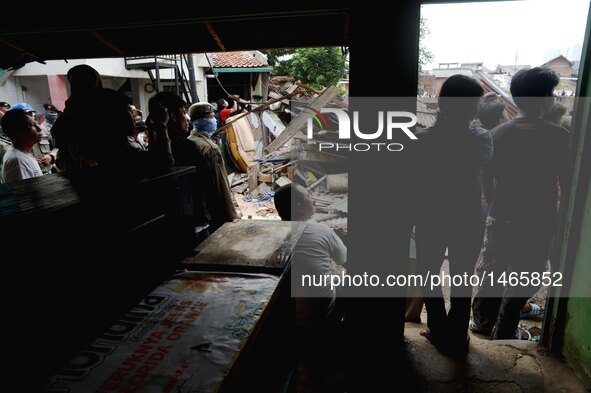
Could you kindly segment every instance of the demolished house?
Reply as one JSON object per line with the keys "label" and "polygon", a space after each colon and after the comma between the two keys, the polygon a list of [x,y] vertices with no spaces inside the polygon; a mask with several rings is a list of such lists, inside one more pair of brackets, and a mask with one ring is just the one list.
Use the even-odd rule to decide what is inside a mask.
{"label": "demolished house", "polygon": [[275,189],[294,181],[305,186],[313,199],[316,213],[313,219],[345,234],[347,229],[347,177],[343,154],[319,151],[317,143],[321,141],[338,141],[336,133],[324,130],[316,133],[313,139],[308,139],[305,133],[305,128],[311,119],[311,109],[319,109],[336,100],[343,106],[347,104],[338,94],[338,90],[333,86],[321,91],[312,88],[296,80],[292,77],[276,76],[269,81],[269,100],[262,104],[251,104],[251,111],[246,111],[229,118],[220,131],[226,132],[227,157],[236,171],[229,176],[233,193],[244,218],[278,218],[273,205],[272,196]]}

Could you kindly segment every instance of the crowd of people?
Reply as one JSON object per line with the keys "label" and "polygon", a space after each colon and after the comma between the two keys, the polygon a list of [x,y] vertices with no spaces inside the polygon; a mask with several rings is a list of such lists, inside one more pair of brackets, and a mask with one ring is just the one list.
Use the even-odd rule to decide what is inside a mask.
{"label": "crowd of people", "polygon": [[[494,93],[486,94],[477,80],[463,75],[455,75],[447,79],[440,90],[438,118],[434,126],[416,131],[418,139],[413,156],[413,215],[416,243],[417,273],[424,277],[430,272],[439,272],[445,259],[449,261],[449,275],[481,275],[481,284],[472,302],[472,285],[451,286],[451,307],[446,307],[441,286],[422,290],[427,313],[427,328],[421,333],[442,353],[453,358],[464,357],[469,351],[469,331],[487,335],[492,339],[514,339],[519,337],[518,323],[522,316],[539,313],[540,306],[528,303],[528,299],[539,289],[541,281],[532,278],[541,276],[545,271],[556,226],[560,184],[565,180],[564,170],[568,151],[569,132],[554,119],[547,120],[549,114],[556,110],[553,92],[559,81],[558,75],[548,68],[535,68],[517,72],[511,83],[511,94],[520,112],[517,118],[508,121],[503,100]],[[304,264],[291,269],[311,274],[328,275],[332,273],[327,260],[344,263],[346,252],[331,230],[308,224],[294,252]],[[346,321],[346,307],[335,306],[335,292],[319,295],[326,300],[312,302],[297,298],[299,325],[304,338],[317,335],[325,337],[327,322],[335,328],[342,320]],[[305,189],[294,185],[276,192],[275,202],[282,219],[305,221],[311,216],[311,204]],[[523,285],[513,286],[490,282],[491,278],[497,279],[504,274],[526,275],[531,279]],[[422,308],[421,300],[417,308],[419,315]]]}
{"label": "crowd of people", "polygon": [[418,143],[415,165],[414,223],[416,232],[417,266],[419,274],[440,270],[442,262],[447,258],[451,275],[472,274],[478,261],[476,272],[482,279],[473,302],[471,286],[451,286],[451,307],[446,310],[441,287],[423,291],[427,315],[427,329],[422,333],[440,352],[453,357],[464,357],[469,351],[468,329],[495,339],[519,339],[518,323],[521,317],[541,312],[538,305],[528,303],[528,299],[540,289],[540,280],[528,280],[524,285],[510,286],[491,281],[510,273],[530,277],[541,277],[545,270],[556,225],[560,188],[565,179],[564,169],[568,152],[569,131],[559,125],[565,108],[554,100],[553,92],[559,82],[559,76],[549,68],[521,69],[512,79],[510,88],[513,99],[519,110],[517,118],[507,121],[504,102],[493,93],[488,93],[481,99],[484,90],[475,79],[460,75],[451,76],[443,85],[439,97],[439,115],[433,127],[417,131]]}
{"label": "crowd of people", "polygon": [[[223,110],[216,114],[212,104],[196,104],[190,107],[176,94],[162,91],[149,100],[149,115],[144,119],[142,111],[129,104],[124,94],[103,87],[99,72],[87,65],[79,65],[70,69],[67,74],[71,94],[66,102],[62,113],[51,102],[44,105],[44,114],[41,123],[36,117],[36,111],[27,103],[10,104],[0,101],[1,128],[0,133],[0,179],[8,183],[58,172],[75,175],[94,169],[138,177],[147,176],[166,169],[172,165],[195,166],[197,170],[193,186],[195,209],[194,225],[199,236],[204,237],[225,223],[239,218],[233,202],[224,161],[219,146],[210,138],[218,127],[220,115],[226,118],[237,109]],[[101,108],[101,115],[88,122],[88,108]]]}
{"label": "crowd of people", "polygon": [[[568,145],[568,131],[559,125],[565,107],[554,103],[553,92],[559,81],[558,76],[548,68],[534,68],[517,72],[511,82],[511,94],[521,114],[507,122],[504,103],[494,94],[483,95],[484,89],[474,78],[456,74],[445,81],[439,95],[439,112],[435,126],[418,130],[417,152],[415,156],[413,193],[418,273],[437,272],[447,257],[451,274],[471,274],[482,252],[482,262],[477,272],[485,279],[472,303],[471,298],[472,287],[451,287],[451,308],[447,312],[440,286],[423,293],[428,316],[427,328],[423,333],[443,354],[463,357],[469,350],[469,330],[489,334],[492,339],[513,339],[522,310],[539,286],[531,284],[520,288],[486,284],[485,272],[495,272],[497,277],[503,272],[544,273],[555,228],[559,187],[563,181]],[[193,223],[199,236],[205,236],[225,223],[240,218],[234,206],[221,149],[212,138],[215,132],[237,109],[238,96],[230,95],[233,107],[223,98],[217,104],[199,103],[189,106],[175,93],[161,92],[150,98],[147,118],[120,93],[103,87],[99,73],[88,65],[77,65],[67,73],[71,93],[61,114],[52,103],[44,104],[44,119],[39,125],[31,105],[0,102],[2,167],[1,175],[4,182],[13,182],[54,172],[79,173],[94,167],[121,172],[148,174],[174,165],[196,167],[193,189],[196,212]],[[344,264],[347,250],[333,231],[318,224],[306,226],[297,251],[313,272],[328,273],[330,259]],[[294,185],[278,191],[276,195],[277,208],[282,219],[307,221],[313,212],[311,202],[302,188]],[[320,310],[308,309],[304,316],[313,325],[329,316],[335,322],[335,293],[329,293]],[[87,122],[87,108],[101,108],[101,114]],[[295,210],[290,198],[298,197]]]}

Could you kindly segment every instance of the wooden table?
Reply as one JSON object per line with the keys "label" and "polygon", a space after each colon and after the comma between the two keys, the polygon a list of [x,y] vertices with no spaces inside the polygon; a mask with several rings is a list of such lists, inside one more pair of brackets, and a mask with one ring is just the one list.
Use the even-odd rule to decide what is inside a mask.
{"label": "wooden table", "polygon": [[190,270],[212,270],[242,272],[261,272],[279,275],[285,270],[294,247],[305,227],[305,223],[292,221],[254,220],[241,220],[239,221],[225,224],[221,227],[194,250],[194,255],[184,258],[181,264],[183,268]]}
{"label": "wooden table", "polygon": [[71,391],[79,393],[140,391],[144,393],[169,392],[174,393],[236,391],[236,384],[262,387],[266,372],[271,371],[259,365],[260,375],[250,375],[247,381],[230,381],[236,374],[235,369],[247,352],[244,348],[252,345],[277,297],[279,278],[271,275],[261,274],[243,274],[208,272],[189,272],[174,276],[152,292],[111,327],[96,339],[93,344],[83,351],[51,378],[48,388],[51,392]]}

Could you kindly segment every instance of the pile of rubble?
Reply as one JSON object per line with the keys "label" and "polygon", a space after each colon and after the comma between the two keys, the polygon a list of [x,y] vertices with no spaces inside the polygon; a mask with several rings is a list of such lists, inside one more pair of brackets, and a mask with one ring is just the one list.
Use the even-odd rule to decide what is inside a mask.
{"label": "pile of rubble", "polygon": [[307,187],[314,202],[316,213],[312,218],[337,230],[347,232],[347,178],[344,155],[320,152],[317,143],[333,140],[337,141],[338,136],[336,132],[327,131],[326,123],[320,127],[314,126],[314,138],[310,139],[306,135],[309,125],[310,113],[316,113],[324,106],[337,105],[344,108],[347,104],[339,97],[338,90],[334,85],[319,91],[297,81],[291,77],[274,76],[269,83],[269,100],[264,103],[252,106],[250,112],[244,112],[228,119],[226,144],[230,159],[238,171],[229,175],[229,181],[236,201],[243,218],[260,219],[279,219],[274,207],[272,197],[275,190],[283,185],[295,182]]}

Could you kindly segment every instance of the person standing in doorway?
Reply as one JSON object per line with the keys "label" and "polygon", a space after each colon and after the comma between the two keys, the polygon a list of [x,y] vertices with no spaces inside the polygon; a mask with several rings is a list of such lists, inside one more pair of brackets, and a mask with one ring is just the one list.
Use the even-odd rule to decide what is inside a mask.
{"label": "person standing in doorway", "polygon": [[[476,115],[483,88],[475,79],[462,75],[454,75],[445,81],[440,91],[438,115],[435,126],[417,131],[418,149],[415,178],[416,204],[415,220],[417,259],[417,271],[423,276],[438,273],[447,254],[450,275],[472,274],[481,248],[484,229],[484,221],[482,213],[482,169],[492,156],[492,140],[489,131],[479,127],[470,128],[470,122]],[[441,287],[423,290],[427,312],[428,328],[422,333],[443,354],[455,357],[465,356],[469,348],[468,328],[472,287],[467,285],[451,286],[451,309],[446,311]]]}
{"label": "person standing in doorway", "polygon": [[[560,81],[555,72],[547,68],[537,68],[522,70],[515,74],[510,85],[511,94],[520,111],[518,118],[492,129],[495,150],[492,159],[486,170],[483,182],[485,197],[490,207],[487,221],[484,258],[493,260],[489,265],[494,267],[494,277],[498,278],[503,273],[527,273],[531,279],[535,273],[541,276],[545,269],[557,219],[558,184],[563,184],[569,139],[568,131],[543,119],[544,114],[554,104],[553,91]],[[470,326],[473,331],[491,334],[491,339],[513,339],[517,337],[517,327],[520,317],[520,312],[530,296],[538,290],[539,285],[513,286],[501,286],[497,283],[484,280],[473,303],[473,320]]]}

